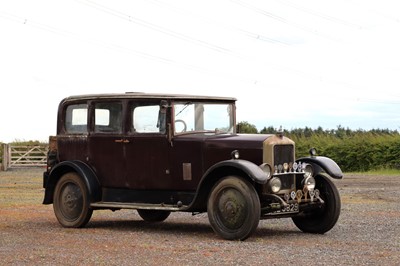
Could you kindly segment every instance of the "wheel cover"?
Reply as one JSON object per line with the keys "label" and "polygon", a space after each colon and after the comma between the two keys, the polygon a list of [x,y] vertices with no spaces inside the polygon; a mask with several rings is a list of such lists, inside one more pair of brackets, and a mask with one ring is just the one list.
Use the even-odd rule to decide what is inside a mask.
{"label": "wheel cover", "polygon": [[60,201],[59,202],[59,208],[62,214],[66,220],[71,221],[75,220],[81,215],[83,208],[83,201],[82,192],[79,186],[73,183],[67,183],[61,188],[61,192],[59,196]]}
{"label": "wheel cover", "polygon": [[247,215],[246,200],[240,191],[232,188],[227,188],[220,191],[217,198],[216,205],[216,210],[217,218],[221,225],[225,227],[230,230],[235,230],[241,228],[245,222]]}

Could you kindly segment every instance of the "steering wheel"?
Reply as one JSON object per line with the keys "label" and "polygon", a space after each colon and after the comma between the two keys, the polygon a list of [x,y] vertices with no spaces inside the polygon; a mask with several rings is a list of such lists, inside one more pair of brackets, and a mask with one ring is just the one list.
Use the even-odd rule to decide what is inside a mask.
{"label": "steering wheel", "polygon": [[187,125],[184,120],[178,119],[179,120],[175,120],[175,131],[177,132],[176,130],[177,126],[176,128],[177,123],[182,123],[183,125],[183,129],[179,132],[186,132],[187,128]]}

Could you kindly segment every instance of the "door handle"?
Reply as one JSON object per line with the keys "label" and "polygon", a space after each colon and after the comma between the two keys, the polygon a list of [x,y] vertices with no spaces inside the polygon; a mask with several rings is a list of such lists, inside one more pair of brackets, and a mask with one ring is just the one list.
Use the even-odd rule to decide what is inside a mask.
{"label": "door handle", "polygon": [[117,143],[129,143],[130,141],[126,139],[118,139],[114,141]]}

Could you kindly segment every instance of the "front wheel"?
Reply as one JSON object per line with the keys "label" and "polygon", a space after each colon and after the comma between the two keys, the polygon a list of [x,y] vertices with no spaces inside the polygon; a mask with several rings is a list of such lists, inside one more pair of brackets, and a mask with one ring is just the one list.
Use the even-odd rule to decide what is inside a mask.
{"label": "front wheel", "polygon": [[93,210],[90,208],[89,193],[86,185],[77,173],[71,172],[63,175],[57,184],[54,192],[53,205],[54,211],[57,219],[62,226],[76,228],[85,226],[91,218]]}
{"label": "front wheel", "polygon": [[208,199],[207,210],[209,219],[211,226],[216,233],[224,239],[233,240],[244,240],[250,236],[255,230],[257,228],[260,218],[260,202],[255,188],[246,180],[236,176],[229,176],[220,180],[213,188]]}
{"label": "front wheel", "polygon": [[321,199],[325,202],[321,208],[310,213],[305,213],[305,216],[293,217],[292,219],[294,223],[301,231],[309,233],[314,233],[323,234],[328,231],[332,229],[336,223],[339,217],[341,209],[341,202],[339,193],[335,185],[328,177],[321,175],[316,178],[317,183],[315,188],[319,189]]}

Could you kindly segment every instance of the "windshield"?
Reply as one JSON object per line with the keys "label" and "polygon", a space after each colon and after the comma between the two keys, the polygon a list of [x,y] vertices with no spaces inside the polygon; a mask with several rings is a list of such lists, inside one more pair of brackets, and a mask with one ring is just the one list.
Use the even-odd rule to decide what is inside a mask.
{"label": "windshield", "polygon": [[233,104],[227,103],[217,103],[195,102],[187,102],[183,103],[174,103],[175,123],[175,133],[213,133],[217,134],[226,133],[234,133],[234,108]]}

